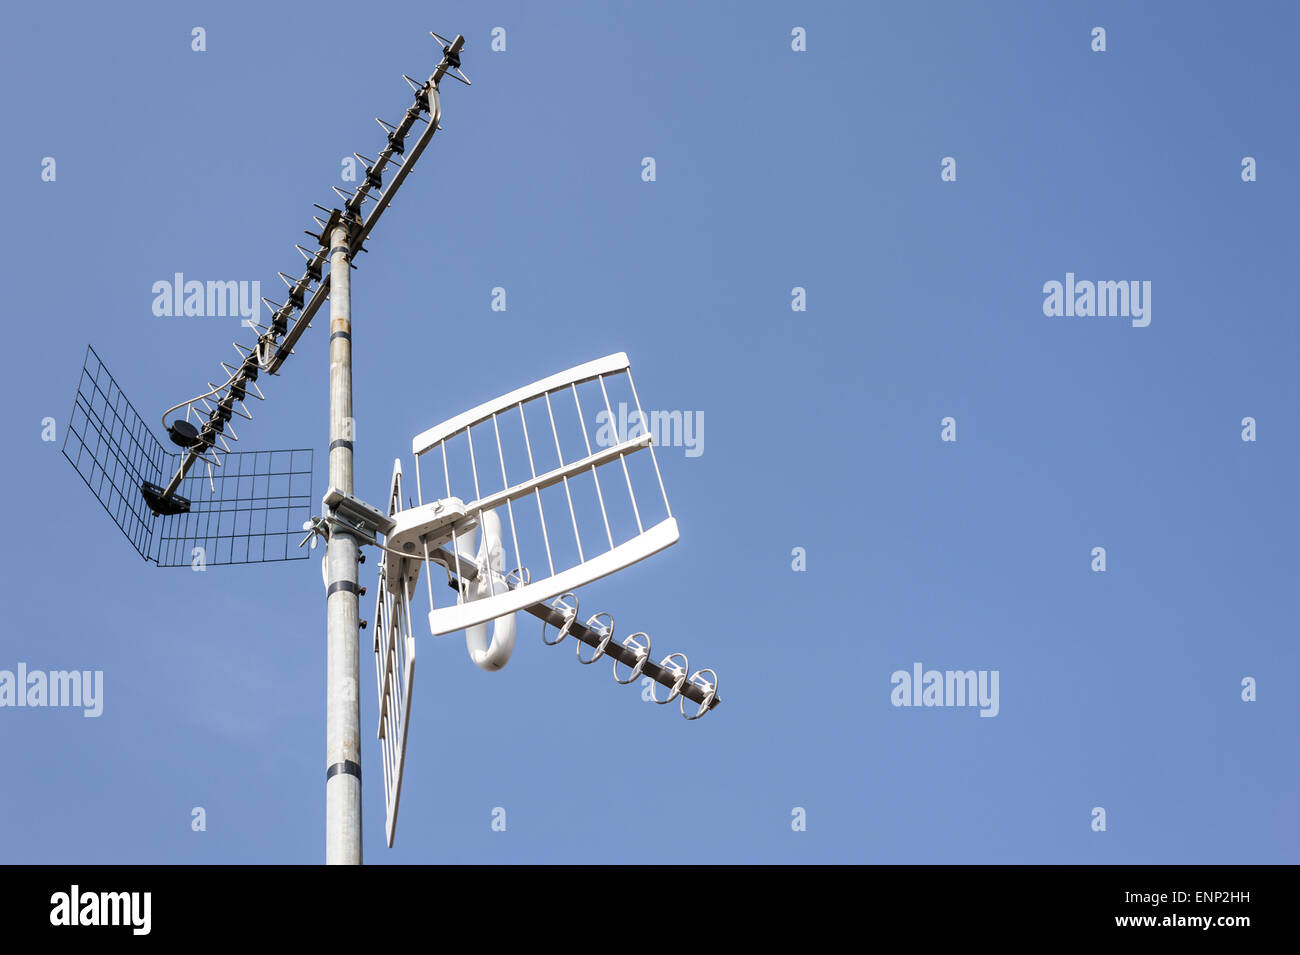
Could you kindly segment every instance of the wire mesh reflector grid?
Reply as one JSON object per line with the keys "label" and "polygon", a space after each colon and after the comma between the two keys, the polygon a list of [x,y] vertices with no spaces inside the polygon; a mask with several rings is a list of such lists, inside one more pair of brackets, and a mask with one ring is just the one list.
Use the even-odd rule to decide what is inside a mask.
{"label": "wire mesh reflector grid", "polygon": [[88,347],[63,447],[64,454],[139,554],[146,559],[154,559],[151,552],[156,521],[141,493],[141,484],[147,482],[157,484],[172,458],[132,406],[93,349]]}
{"label": "wire mesh reflector grid", "polygon": [[222,468],[186,475],[177,492],[191,501],[190,512],[161,518],[157,561],[160,566],[187,566],[200,557],[207,565],[215,565],[305,559],[310,551],[296,545],[303,523],[311,518],[312,502],[311,486],[314,455],[311,449],[235,452],[224,455]]}
{"label": "wire mesh reflector grid", "polygon": [[205,565],[305,559],[309,552],[296,546],[296,533],[311,515],[313,452],[309,449],[230,453],[223,458],[224,466],[211,472],[188,475],[175,493],[191,502],[188,513],[154,516],[140,489],[145,482],[159,486],[176,469],[180,454],[167,451],[123,393],[93,348],[88,347],[62,451],[138,553],[162,566],[190,566],[200,555]]}

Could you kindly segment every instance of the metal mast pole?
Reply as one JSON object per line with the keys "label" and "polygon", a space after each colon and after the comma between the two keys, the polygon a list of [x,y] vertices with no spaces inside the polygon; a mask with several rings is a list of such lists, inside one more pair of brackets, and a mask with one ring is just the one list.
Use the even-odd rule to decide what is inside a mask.
{"label": "metal mast pole", "polygon": [[[359,685],[360,668],[358,616],[358,540],[336,525],[327,541],[325,578],[327,606],[327,698],[326,864],[362,864],[362,848]],[[353,492],[353,423],[350,300],[350,267],[351,217],[345,217],[329,230],[330,374],[329,484],[350,496]]]}
{"label": "metal mast pole", "polygon": [[[434,33],[445,54],[427,83],[419,86],[408,78],[417,99],[397,126],[381,123],[388,132],[388,143],[372,168],[368,163],[366,181],[351,197],[342,212],[333,209],[319,236],[328,249],[330,318],[330,413],[329,486],[351,499],[354,491],[353,458],[354,428],[351,361],[350,262],[438,128],[441,111],[436,90],[440,80],[451,69],[461,82],[469,82],[459,70],[463,36],[447,41]],[[327,611],[327,711],[326,864],[362,864],[362,852],[359,677],[360,673],[358,599],[359,539],[335,521],[328,537],[325,564]],[[430,113],[425,128],[408,152],[404,141],[425,109]],[[379,197],[368,196],[370,189],[379,190],[383,170],[390,163],[398,167],[395,175]],[[363,223],[358,212],[367,197],[376,203]],[[292,342],[287,335],[282,350],[292,350]],[[297,334],[306,323],[300,320],[294,329]],[[393,157],[405,156],[399,165]]]}
{"label": "metal mast pole", "polygon": [[[163,423],[174,444],[186,449],[165,488],[145,478],[162,478],[156,467],[116,467],[106,480],[123,508],[109,502],[76,459],[69,458],[145,559],[154,527],[127,501],[127,491],[141,496],[154,517],[217,512],[235,498],[193,502],[176,493],[195,464],[202,460],[211,468],[222,466],[215,447],[231,454],[227,443],[238,438],[228,426],[234,415],[252,420],[245,407],[246,397],[264,398],[256,383],[260,374],[276,375],[328,296],[330,307],[330,353],[329,482],[324,515],[302,525],[308,533],[299,546],[319,535],[328,537],[323,567],[327,608],[326,864],[362,864],[359,670],[359,569],[361,543],[377,543],[367,531],[387,519],[354,498],[353,450],[354,426],[351,354],[350,273],[353,254],[364,250],[365,241],[438,129],[441,114],[439,83],[447,75],[468,86],[470,82],[460,68],[464,36],[449,40],[431,31],[444,55],[424,84],[402,74],[415,97],[396,126],[376,117],[388,139],[374,161],[354,153],[365,166],[365,178],[352,191],[331,187],[345,202],[343,210],[313,204],[330,218],[313,217],[321,232],[304,231],[319,243],[314,252],[297,245],[308,264],[298,281],[281,272],[290,294],[283,305],[263,299],[272,312],[270,326],[254,325],[262,331],[252,349],[235,344],[241,359],[237,366],[222,362],[226,380],[163,412]],[[112,453],[125,460],[121,428],[136,428],[137,414],[125,419],[115,413],[115,424],[86,398],[87,417]],[[96,468],[101,459],[78,438]],[[249,548],[248,560],[284,559],[254,556]],[[330,262],[329,277],[322,275],[326,258]],[[132,515],[124,525],[123,507]],[[362,217],[367,200],[374,206]],[[348,522],[359,512],[360,523]],[[133,447],[140,440],[131,432]]]}

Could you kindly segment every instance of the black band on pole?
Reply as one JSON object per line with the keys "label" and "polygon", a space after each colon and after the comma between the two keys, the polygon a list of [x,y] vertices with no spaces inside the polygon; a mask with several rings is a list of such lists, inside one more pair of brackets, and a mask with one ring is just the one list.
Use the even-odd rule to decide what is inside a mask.
{"label": "black band on pole", "polygon": [[351,342],[351,337],[350,332],[344,331],[335,331],[330,336],[330,341],[332,341],[336,338],[343,338]]}
{"label": "black band on pole", "polygon": [[356,763],[350,760],[344,760],[330,766],[327,770],[327,780],[338,774],[348,774],[354,776],[360,781],[361,777],[361,767]]}
{"label": "black band on pole", "polygon": [[334,593],[339,591],[355,593],[359,595],[360,589],[356,582],[344,580],[336,581],[328,586],[327,591],[327,599]]}
{"label": "black band on pole", "polygon": [[336,439],[329,444],[329,451],[332,452],[337,447],[343,447],[350,451],[353,451],[353,441],[342,439]]}
{"label": "black band on pole", "polygon": [[348,246],[341,245],[332,247],[328,251],[328,255],[332,256],[337,252],[342,252],[347,254],[351,251]]}

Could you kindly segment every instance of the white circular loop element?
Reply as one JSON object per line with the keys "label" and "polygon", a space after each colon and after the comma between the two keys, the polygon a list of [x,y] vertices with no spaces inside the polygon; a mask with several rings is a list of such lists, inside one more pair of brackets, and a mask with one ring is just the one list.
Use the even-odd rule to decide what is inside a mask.
{"label": "white circular loop element", "polygon": [[[578,615],[578,600],[571,591],[555,598],[550,605],[552,609],[560,611],[564,616],[564,623],[558,630],[558,636],[554,641],[546,639],[548,621],[543,619],[542,641],[549,646],[559,645],[568,634]],[[567,602],[572,599],[572,606]]]}
{"label": "white circular loop element", "polygon": [[[699,719],[708,712],[717,694],[718,684],[718,678],[716,672],[710,668],[702,668],[691,675],[689,682],[705,690],[705,698],[699,705],[699,709],[694,716],[686,715],[684,707],[687,697],[682,695],[679,702],[679,708],[682,714],[687,721]],[[706,672],[712,675],[712,681],[696,679]]]}
{"label": "white circular loop element", "polygon": [[[651,687],[651,701],[662,705],[670,702],[679,696],[680,692],[688,677],[689,669],[689,663],[684,653],[674,652],[665,657],[660,663],[661,668],[672,671],[676,679],[667,698],[663,700],[657,699],[657,688],[659,684],[656,680]],[[681,666],[673,663],[674,658],[681,658]]]}
{"label": "white circular loop element", "polygon": [[[501,537],[501,522],[494,510],[482,513],[479,542],[475,558],[479,571],[475,579],[462,589],[461,603],[483,598],[506,592],[509,588],[502,574],[504,567],[504,550]],[[470,626],[466,630],[466,643],[471,660],[483,670],[498,671],[505,666],[513,652],[516,626],[515,614],[511,613],[491,621]]]}
{"label": "white circular loop element", "polygon": [[[605,653],[614,633],[614,621],[611,614],[607,612],[600,612],[590,618],[587,622],[587,628],[601,635],[601,639],[591,659],[584,659],[582,653],[583,641],[577,639],[575,649],[578,660],[583,664],[591,664],[600,659]],[[608,626],[604,625],[600,621],[601,617],[608,618]]]}
{"label": "white circular loop element", "polygon": [[[633,649],[638,657],[627,680],[620,679],[618,672],[619,660],[615,658],[613,664],[613,677],[619,684],[624,685],[634,682],[642,673],[645,664],[649,657],[651,644],[649,636],[644,632],[638,632],[629,636],[621,642],[624,647]],[[637,638],[645,638],[643,643]]]}

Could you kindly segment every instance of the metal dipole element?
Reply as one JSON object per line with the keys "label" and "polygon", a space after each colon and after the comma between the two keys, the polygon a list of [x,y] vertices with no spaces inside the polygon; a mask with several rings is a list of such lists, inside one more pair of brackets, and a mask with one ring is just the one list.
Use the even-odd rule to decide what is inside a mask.
{"label": "metal dipole element", "polygon": [[[359,681],[360,669],[358,615],[358,540],[336,525],[327,541],[325,581],[327,596],[327,697],[326,864],[362,864],[362,844]],[[329,486],[353,494],[353,434],[350,299],[350,263],[351,217],[346,217],[328,231],[330,270],[330,403]]]}

